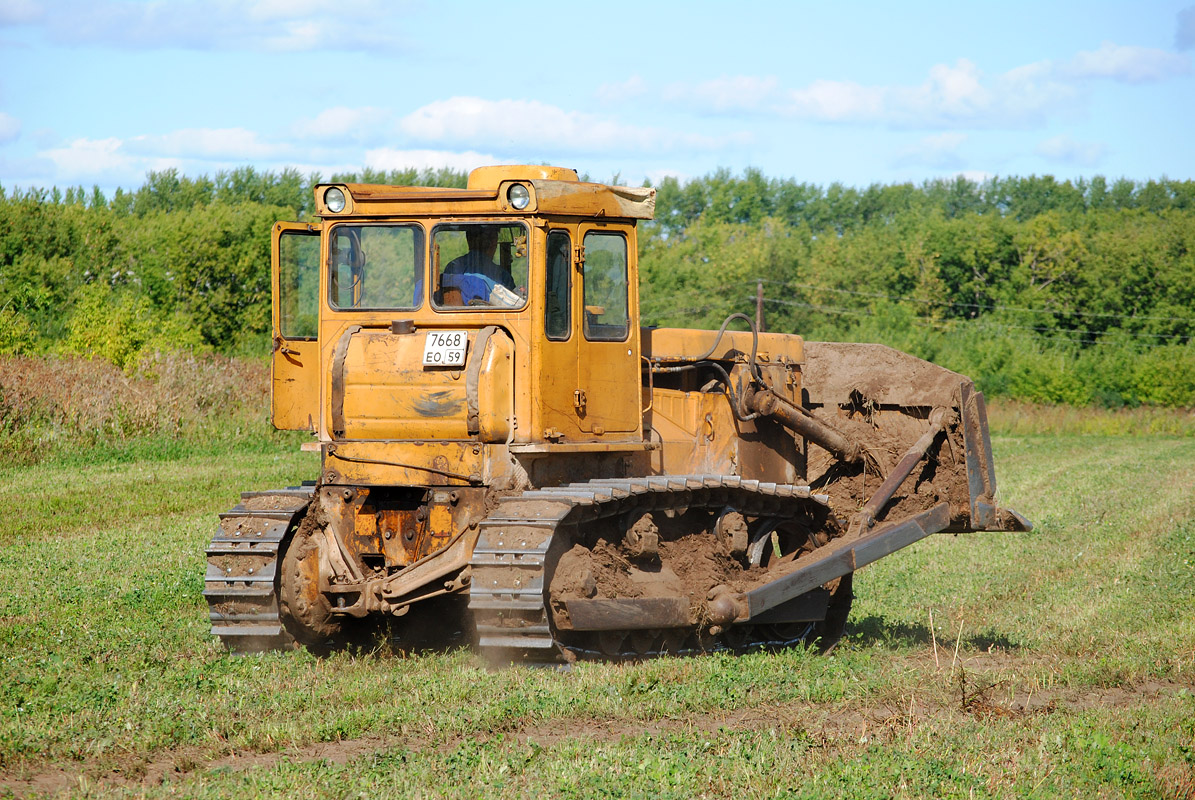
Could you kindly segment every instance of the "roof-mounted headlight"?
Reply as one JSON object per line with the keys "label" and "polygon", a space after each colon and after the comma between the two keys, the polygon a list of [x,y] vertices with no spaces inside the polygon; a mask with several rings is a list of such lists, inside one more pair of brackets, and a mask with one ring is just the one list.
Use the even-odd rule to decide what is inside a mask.
{"label": "roof-mounted headlight", "polygon": [[343,211],[346,205],[346,200],[344,192],[340,188],[332,187],[326,190],[324,196],[324,202],[327,209],[332,213],[339,213]]}
{"label": "roof-mounted headlight", "polygon": [[507,196],[509,204],[516,210],[522,210],[528,207],[530,200],[530,193],[528,189],[525,185],[518,183],[514,183],[508,189]]}

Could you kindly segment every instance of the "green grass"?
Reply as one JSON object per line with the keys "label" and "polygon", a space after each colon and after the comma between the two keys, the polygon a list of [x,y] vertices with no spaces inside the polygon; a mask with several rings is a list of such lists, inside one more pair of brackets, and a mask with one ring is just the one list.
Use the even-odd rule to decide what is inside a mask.
{"label": "green grass", "polygon": [[467,648],[404,657],[387,652],[316,658],[302,651],[234,658],[210,638],[202,592],[203,554],[218,511],[235,504],[239,490],[293,484],[315,476],[319,460],[296,447],[237,446],[175,458],[149,448],[144,458],[106,464],[64,459],[0,473],[0,689],[0,795],[152,796],[698,797],[949,797],[1036,796],[1180,797],[1195,786],[1195,438],[1015,435],[994,439],[1004,502],[1036,521],[1033,533],[932,537],[859,573],[848,638],[826,657],[805,651],[661,660],[635,665],[580,664],[568,672],[526,668],[492,669]]}

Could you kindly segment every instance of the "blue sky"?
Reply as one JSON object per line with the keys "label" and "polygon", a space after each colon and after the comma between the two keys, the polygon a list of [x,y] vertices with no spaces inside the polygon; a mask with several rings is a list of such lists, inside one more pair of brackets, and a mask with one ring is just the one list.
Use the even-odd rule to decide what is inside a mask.
{"label": "blue sky", "polygon": [[266,171],[290,166],[324,175],[357,169],[549,162],[629,183],[756,167],[769,176],[858,186],[945,176],[1029,175],[1195,179],[1195,3],[1179,2],[826,3],[626,2],[589,3],[252,0],[0,0],[0,186],[139,186],[147,171],[174,167],[193,177],[247,164]]}

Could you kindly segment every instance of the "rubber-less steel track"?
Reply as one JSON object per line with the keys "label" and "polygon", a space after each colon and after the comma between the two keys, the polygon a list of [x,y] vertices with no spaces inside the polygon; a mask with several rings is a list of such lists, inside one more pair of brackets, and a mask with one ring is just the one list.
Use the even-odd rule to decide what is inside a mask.
{"label": "rubber-less steel track", "polygon": [[279,617],[276,577],[281,547],[288,532],[300,519],[312,497],[312,489],[293,487],[274,491],[243,493],[237,506],[222,514],[214,537],[208,547],[204,595],[208,601],[213,633],[233,652],[250,652],[293,647],[294,640],[285,629]]}
{"label": "rubber-less steel track", "polygon": [[[598,480],[536,490],[505,498],[481,524],[479,538],[473,554],[469,606],[475,621],[480,648],[500,658],[511,656],[543,661],[560,659],[569,650],[572,656],[586,657],[591,653],[583,646],[561,640],[550,624],[545,583],[551,579],[545,570],[554,537],[576,538],[578,527],[629,512],[674,511],[703,508],[715,512],[729,506],[748,516],[784,519],[797,516],[814,505],[825,506],[825,497],[811,494],[808,486],[769,483],[719,475],[691,475]],[[788,637],[779,642],[771,631],[754,640],[740,635],[720,642],[708,638],[700,643],[700,650],[790,644]],[[599,657],[641,657],[656,653],[639,650],[623,654],[604,652]],[[671,647],[670,652],[686,652],[689,647]]]}

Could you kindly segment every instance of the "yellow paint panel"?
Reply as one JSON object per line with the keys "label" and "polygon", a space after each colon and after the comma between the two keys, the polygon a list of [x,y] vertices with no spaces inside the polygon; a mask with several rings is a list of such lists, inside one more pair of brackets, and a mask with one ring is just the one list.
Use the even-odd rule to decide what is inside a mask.
{"label": "yellow paint panel", "polygon": [[466,424],[467,410],[464,368],[424,368],[422,362],[425,334],[392,335],[387,331],[369,331],[356,334],[351,338],[343,363],[343,396],[344,436],[348,439],[468,439]]}
{"label": "yellow paint panel", "polygon": [[469,358],[481,358],[482,362],[477,376],[478,438],[484,442],[505,442],[512,432],[512,421],[514,417],[514,343],[501,331],[496,331],[488,338],[483,354],[471,353]]}
{"label": "yellow paint panel", "polygon": [[329,443],[326,447],[324,469],[336,473],[338,481],[374,485],[442,486],[468,485],[470,477],[479,477],[489,484],[506,480],[506,472],[494,470],[509,465],[509,456],[505,447],[468,442],[423,441],[417,442],[384,442],[362,441]]}
{"label": "yellow paint panel", "polygon": [[[717,331],[664,328],[645,328],[640,331],[644,356],[655,359],[690,359],[705,353],[715,345]],[[794,334],[761,333],[759,337],[757,358],[760,363],[800,364],[804,362],[803,337]],[[723,335],[710,358],[717,360],[731,360],[737,356],[748,357],[752,347],[752,334],[748,331],[735,331],[727,330]]]}
{"label": "yellow paint panel", "polygon": [[318,417],[319,344],[316,340],[283,342],[272,356],[272,422],[276,428],[286,430],[315,430],[315,421]]}
{"label": "yellow paint panel", "polygon": [[[364,331],[351,336],[342,365],[332,365],[342,376],[344,439],[470,439],[476,436],[482,441],[504,442],[510,433],[514,408],[514,344],[501,330],[494,329],[484,341],[477,330],[467,331],[469,342],[466,364],[461,367],[425,367],[422,363],[427,331],[398,335],[385,330]],[[472,400],[474,419],[470,422]]]}

